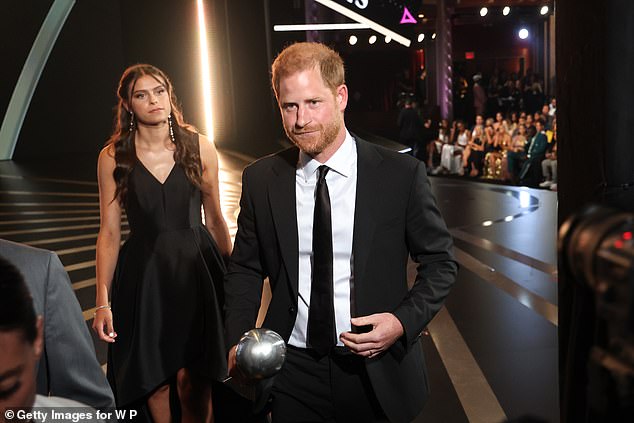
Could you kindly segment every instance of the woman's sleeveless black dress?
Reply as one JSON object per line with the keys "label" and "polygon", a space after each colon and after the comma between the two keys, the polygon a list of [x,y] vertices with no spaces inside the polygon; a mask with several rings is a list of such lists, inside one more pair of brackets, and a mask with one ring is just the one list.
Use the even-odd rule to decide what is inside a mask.
{"label": "woman's sleeveless black dress", "polygon": [[129,177],[127,198],[125,207],[130,229],[130,236],[121,249],[112,287],[112,305],[116,342],[109,345],[108,364],[108,377],[114,392],[118,407],[124,407],[141,400],[161,385],[171,382],[179,369],[186,368],[213,381],[222,380],[227,374],[221,315],[224,263],[215,242],[201,222],[201,191],[190,183],[181,167],[175,164],[163,185],[138,160]]}

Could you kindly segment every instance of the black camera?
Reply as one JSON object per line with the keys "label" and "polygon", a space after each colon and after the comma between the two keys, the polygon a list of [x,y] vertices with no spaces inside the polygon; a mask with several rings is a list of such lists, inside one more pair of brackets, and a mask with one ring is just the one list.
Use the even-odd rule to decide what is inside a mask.
{"label": "black camera", "polygon": [[594,327],[577,329],[592,331],[592,345],[590,349],[587,370],[587,390],[588,408],[592,415],[602,417],[590,421],[634,422],[634,214],[593,204],[566,220],[560,228],[558,245],[560,265],[560,270],[566,273],[564,278],[573,282],[580,291],[589,288],[595,317]]}

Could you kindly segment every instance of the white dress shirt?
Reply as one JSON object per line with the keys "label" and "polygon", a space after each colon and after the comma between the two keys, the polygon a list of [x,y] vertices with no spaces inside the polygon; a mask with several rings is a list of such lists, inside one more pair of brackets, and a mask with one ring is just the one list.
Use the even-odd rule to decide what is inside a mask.
{"label": "white dress shirt", "polygon": [[[331,158],[325,163],[330,169],[326,176],[326,180],[330,197],[333,238],[333,283],[335,320],[337,337],[343,332],[350,331],[351,305],[350,295],[352,280],[352,248],[357,178],[357,156],[356,143],[347,130],[344,142]],[[298,225],[299,256],[298,307],[297,318],[288,344],[303,348],[307,348],[307,331],[308,313],[311,294],[313,220],[317,177],[317,168],[323,164],[304,153],[300,152],[296,176],[296,205]],[[338,346],[342,344],[337,338]]]}

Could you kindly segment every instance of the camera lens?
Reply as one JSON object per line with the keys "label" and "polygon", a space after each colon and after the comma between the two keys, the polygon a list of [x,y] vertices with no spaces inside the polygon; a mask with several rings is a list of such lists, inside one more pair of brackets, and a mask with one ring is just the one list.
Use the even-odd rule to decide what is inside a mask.
{"label": "camera lens", "polygon": [[599,289],[604,282],[622,280],[629,276],[634,263],[634,243],[632,239],[632,231],[634,231],[634,215],[606,207],[593,205],[586,208],[581,212],[568,219],[560,228],[558,247],[563,266],[578,280],[588,284],[595,289]]}

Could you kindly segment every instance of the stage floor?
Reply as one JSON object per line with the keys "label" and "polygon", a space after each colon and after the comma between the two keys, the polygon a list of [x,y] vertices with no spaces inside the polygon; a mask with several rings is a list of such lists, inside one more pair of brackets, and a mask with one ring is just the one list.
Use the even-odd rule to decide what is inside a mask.
{"label": "stage floor", "polygon": [[[530,416],[553,423],[559,421],[558,397],[556,208],[557,196],[554,192],[484,183],[454,178],[431,177],[431,184],[439,206],[455,239],[455,252],[461,268],[457,282],[443,310],[429,326],[429,335],[422,338],[430,376],[431,396],[426,408],[415,422],[469,423],[495,423]],[[56,251],[68,271],[88,326],[91,322],[95,296],[95,244],[99,223],[99,213],[94,158],[75,158],[72,163],[61,163],[57,160],[19,163],[0,160],[0,237]],[[251,159],[228,151],[219,151],[222,208],[233,236],[236,230],[241,172]],[[106,362],[106,346],[95,339],[98,360]]]}

